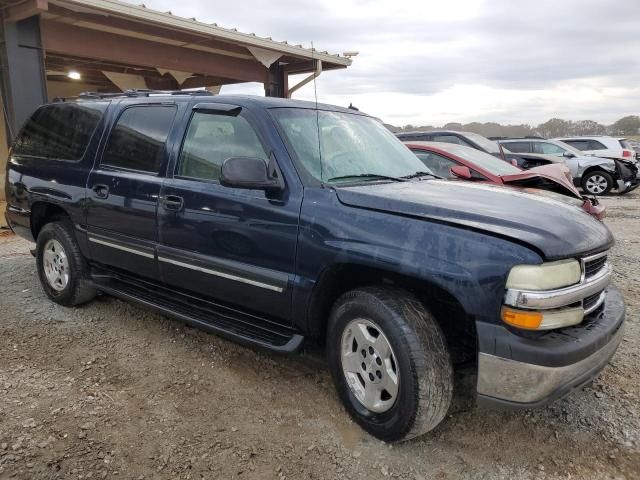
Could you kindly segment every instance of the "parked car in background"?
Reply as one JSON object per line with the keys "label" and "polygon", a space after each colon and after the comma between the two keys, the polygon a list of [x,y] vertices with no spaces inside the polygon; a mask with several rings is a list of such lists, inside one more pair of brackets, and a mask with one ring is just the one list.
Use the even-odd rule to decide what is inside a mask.
{"label": "parked car in background", "polygon": [[577,199],[571,202],[582,207],[586,211],[601,220],[604,216],[605,208],[597,199],[590,199],[582,196],[573,184],[568,167],[562,164],[554,164],[523,170],[494,156],[466,146],[451,144],[431,142],[406,142],[407,146],[425,165],[429,172],[444,178],[453,178],[526,188],[538,188],[555,192]]}
{"label": "parked car in background", "polygon": [[[305,342],[324,346],[337,393],[355,422],[384,441],[403,441],[434,429],[447,415],[454,391],[455,368],[476,369],[478,402],[487,405],[525,409],[545,405],[590,381],[606,366],[622,340],[625,317],[624,299],[614,285],[607,255],[615,240],[607,227],[576,206],[549,198],[539,191],[531,193],[503,187],[437,179],[424,172],[426,166],[375,118],[350,109],[280,98],[131,92],[118,96],[94,94],[42,106],[26,122],[10,151],[6,180],[8,223],[16,233],[36,243],[36,269],[44,292],[54,302],[68,307],[88,302],[100,291],[142,304],[196,326],[249,345],[283,353],[297,352]],[[295,393],[283,390],[282,395],[295,402]]]}
{"label": "parked car in background", "polygon": [[584,153],[601,157],[624,160],[634,160],[636,156],[635,152],[627,142],[625,138],[606,136],[571,136],[569,137],[560,137],[555,139],[568,144]]}
{"label": "parked car in background", "polygon": [[630,162],[623,160],[598,157],[586,154],[567,143],[557,140],[526,138],[516,138],[512,139],[502,139],[498,142],[511,152],[523,155],[543,156],[544,159],[555,158],[559,161],[563,161],[570,169],[575,185],[582,187],[585,192],[594,195],[606,194],[615,189],[619,193],[626,193],[636,188],[639,184],[638,167],[635,161]]}
{"label": "parked car in background", "polygon": [[483,136],[472,132],[462,132],[446,130],[436,130],[423,132],[419,131],[415,132],[404,132],[396,133],[397,137],[404,142],[426,141],[427,142],[441,142],[461,145],[473,148],[493,155],[502,158],[501,150],[498,143]]}

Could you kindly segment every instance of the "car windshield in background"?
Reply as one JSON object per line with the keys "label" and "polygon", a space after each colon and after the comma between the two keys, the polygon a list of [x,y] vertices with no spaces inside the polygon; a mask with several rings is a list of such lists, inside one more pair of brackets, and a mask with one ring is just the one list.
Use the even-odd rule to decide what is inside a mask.
{"label": "car windshield in background", "polygon": [[341,112],[294,108],[277,108],[272,111],[303,167],[316,179],[324,182],[343,183],[385,180],[412,175],[425,169],[423,163],[388,130],[377,120],[366,116]]}
{"label": "car windshield in background", "polygon": [[478,134],[471,132],[465,132],[464,135],[490,153],[500,153],[500,148],[497,142],[491,140]]}
{"label": "car windshield in background", "polygon": [[521,170],[513,165],[490,154],[468,147],[452,144],[448,144],[445,149],[439,146],[437,147],[472,163],[495,175],[508,175],[521,172]]}

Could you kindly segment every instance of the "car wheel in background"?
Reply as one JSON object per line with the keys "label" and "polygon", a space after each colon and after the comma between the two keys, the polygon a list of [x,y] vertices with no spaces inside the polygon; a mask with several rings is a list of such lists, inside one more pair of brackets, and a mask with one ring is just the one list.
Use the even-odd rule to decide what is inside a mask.
{"label": "car wheel in background", "polygon": [[612,176],[608,173],[601,170],[596,170],[590,172],[583,176],[582,181],[582,187],[585,192],[592,195],[603,195],[608,193],[613,188],[614,184]]}
{"label": "car wheel in background", "polygon": [[418,299],[407,292],[398,289],[369,287],[348,292],[337,301],[330,316],[327,335],[327,345],[330,370],[339,395],[350,415],[365,430],[379,439],[390,442],[407,440],[432,430],[443,420],[451,402],[453,387],[453,369],[445,337],[435,319]]}

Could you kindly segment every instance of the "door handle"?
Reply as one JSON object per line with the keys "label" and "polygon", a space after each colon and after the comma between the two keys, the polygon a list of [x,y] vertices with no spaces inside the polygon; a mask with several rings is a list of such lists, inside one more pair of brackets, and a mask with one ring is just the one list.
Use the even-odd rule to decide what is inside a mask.
{"label": "door handle", "polygon": [[175,211],[181,211],[184,205],[184,198],[176,195],[168,195],[163,198],[163,204],[165,209]]}
{"label": "door handle", "polygon": [[109,193],[109,188],[107,185],[101,184],[97,184],[92,187],[92,190],[98,198],[102,199],[106,199],[108,197]]}

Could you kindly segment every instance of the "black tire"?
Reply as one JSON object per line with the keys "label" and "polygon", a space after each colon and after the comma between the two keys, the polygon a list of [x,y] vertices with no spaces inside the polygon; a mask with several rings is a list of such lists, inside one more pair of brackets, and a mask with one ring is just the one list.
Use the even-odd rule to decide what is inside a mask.
{"label": "black tire", "polygon": [[[331,373],[339,395],[350,415],[361,427],[375,437],[387,442],[405,441],[428,432],[437,426],[445,417],[451,402],[453,389],[453,369],[445,337],[435,319],[417,298],[405,291],[393,288],[368,287],[345,293],[335,304],[329,319],[327,335],[327,353]],[[399,379],[395,404],[381,414],[373,412],[357,399],[350,387],[343,371],[341,350],[343,333],[351,321],[360,318],[369,319],[379,326],[392,348]]]}
{"label": "black tire", "polygon": [[[38,273],[41,284],[48,297],[55,302],[64,306],[76,306],[92,300],[96,295],[96,291],[90,280],[89,271],[86,260],[82,254],[73,233],[73,225],[68,221],[63,221],[48,222],[41,230],[38,235],[36,249],[36,260]],[[45,247],[50,240],[55,240],[61,244],[66,255],[68,266],[68,281],[65,287],[59,290],[51,286],[45,272],[44,251]]]}
{"label": "black tire", "polygon": [[[610,191],[614,186],[614,180],[610,174],[602,170],[594,170],[589,172],[582,177],[581,184],[583,190],[587,193],[593,195],[604,195],[610,192]],[[602,181],[606,182],[606,185],[603,190],[599,191],[594,191],[595,187],[591,185],[593,185],[595,180],[600,180],[594,183],[602,185]]]}

